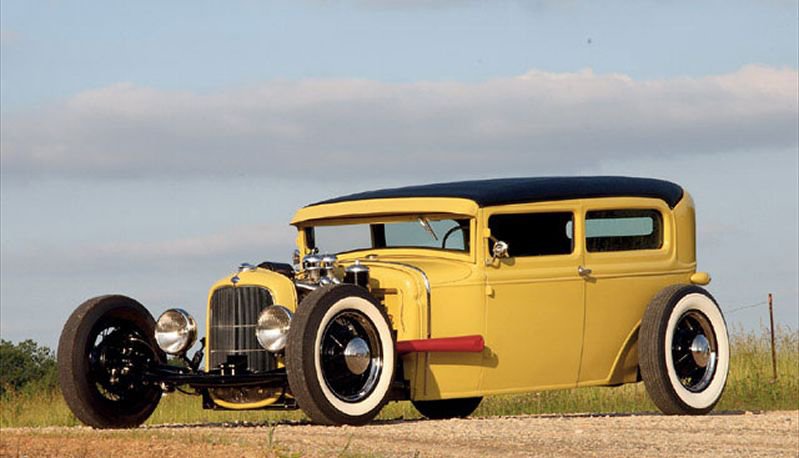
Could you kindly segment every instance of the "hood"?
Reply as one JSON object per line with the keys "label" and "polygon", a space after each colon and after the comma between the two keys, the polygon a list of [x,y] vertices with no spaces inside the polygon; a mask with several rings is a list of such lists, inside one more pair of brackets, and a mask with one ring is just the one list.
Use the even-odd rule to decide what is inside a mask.
{"label": "hood", "polygon": [[390,266],[397,266],[402,265],[412,267],[404,270],[413,271],[417,269],[421,270],[426,275],[431,287],[434,287],[462,281],[471,275],[474,268],[473,264],[467,262],[447,259],[412,256],[381,256],[372,260],[361,260],[370,267],[373,276],[379,279],[382,270]]}

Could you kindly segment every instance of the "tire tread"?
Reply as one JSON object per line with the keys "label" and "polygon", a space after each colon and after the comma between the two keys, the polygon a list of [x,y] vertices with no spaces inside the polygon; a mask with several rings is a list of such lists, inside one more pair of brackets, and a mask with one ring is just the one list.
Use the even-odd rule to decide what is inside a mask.
{"label": "tire tread", "polygon": [[[367,299],[374,305],[390,328],[390,322],[385,308],[378,304],[365,289],[352,285],[328,285],[316,289],[305,296],[297,308],[289,333],[286,349],[286,363],[289,386],[293,395],[304,412],[314,423],[322,425],[339,425],[343,424],[362,425],[372,420],[380,411],[387,401],[389,390],[381,401],[370,413],[356,417],[347,415],[329,406],[321,390],[315,386],[316,378],[313,357],[313,347],[318,325],[315,320],[321,320],[324,311],[319,308],[327,302],[331,304],[342,298],[354,295]],[[393,378],[394,367],[385,369],[390,369]],[[395,344],[392,337],[392,349]]]}
{"label": "tire tread", "polygon": [[82,362],[85,355],[85,342],[94,325],[107,314],[116,312],[133,317],[146,327],[146,331],[151,331],[155,323],[149,312],[138,302],[128,297],[119,295],[106,295],[92,298],[81,304],[70,316],[65,324],[60,337],[57,352],[57,364],[59,385],[62,395],[73,414],[83,423],[94,428],[131,428],[139,426],[150,416],[160,400],[160,395],[151,400],[150,404],[138,411],[129,413],[117,412],[110,414],[97,405],[91,395],[91,388],[86,383],[86,375]]}
{"label": "tire tread", "polygon": [[642,378],[649,397],[662,413],[667,415],[704,414],[712,410],[718,400],[706,408],[699,409],[689,406],[678,397],[671,385],[667,368],[664,359],[671,356],[666,354],[664,345],[667,329],[667,325],[674,307],[679,300],[687,294],[698,293],[708,296],[715,304],[713,297],[705,290],[699,286],[687,284],[676,284],[664,288],[656,294],[646,309],[639,330],[639,365]]}

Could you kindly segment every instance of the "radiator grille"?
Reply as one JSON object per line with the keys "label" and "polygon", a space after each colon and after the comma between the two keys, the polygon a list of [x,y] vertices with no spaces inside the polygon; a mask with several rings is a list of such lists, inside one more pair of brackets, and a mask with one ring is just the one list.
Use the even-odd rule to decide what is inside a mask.
{"label": "radiator grille", "polygon": [[223,287],[216,290],[211,297],[210,326],[209,338],[210,342],[210,368],[215,368],[226,361],[229,354],[246,355],[249,369],[255,372],[273,369],[272,357],[257,341],[255,334],[255,328],[259,314],[266,307],[273,304],[273,299],[269,291],[261,287],[249,286]]}

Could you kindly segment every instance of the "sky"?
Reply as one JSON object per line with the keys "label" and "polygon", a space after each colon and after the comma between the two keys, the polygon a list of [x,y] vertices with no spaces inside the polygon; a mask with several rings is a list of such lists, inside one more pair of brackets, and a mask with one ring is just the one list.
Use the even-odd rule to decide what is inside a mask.
{"label": "sky", "polygon": [[289,261],[295,233],[288,223],[296,208],[328,197],[384,187],[479,178],[555,175],[625,175],[663,178],[679,183],[691,193],[697,205],[698,267],[714,277],[710,287],[732,327],[756,330],[768,323],[767,308],[759,304],[774,292],[776,322],[797,329],[799,317],[799,2],[778,0],[636,2],[412,0],[174,2],[1,1],[0,8],[0,338],[15,341],[31,338],[54,349],[66,318],[82,301],[99,294],[122,293],[138,299],[157,315],[167,307],[183,307],[203,321],[207,288],[242,262]]}

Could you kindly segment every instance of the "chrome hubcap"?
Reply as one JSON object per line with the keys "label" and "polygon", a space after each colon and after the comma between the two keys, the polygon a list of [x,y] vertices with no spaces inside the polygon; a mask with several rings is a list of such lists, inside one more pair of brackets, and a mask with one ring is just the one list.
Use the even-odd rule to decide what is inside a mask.
{"label": "chrome hubcap", "polygon": [[709,343],[706,337],[700,334],[694,338],[690,348],[694,361],[698,366],[703,368],[706,367],[710,358],[711,354]]}
{"label": "chrome hubcap", "polygon": [[368,345],[365,340],[359,337],[354,337],[347,345],[344,351],[344,356],[345,362],[349,370],[355,375],[359,375],[366,371],[369,365],[371,354]]}
{"label": "chrome hubcap", "polygon": [[682,315],[676,324],[672,338],[671,356],[674,370],[681,385],[691,392],[701,392],[709,386],[714,377],[718,356],[718,348],[715,336],[715,332],[708,318],[702,313],[696,310],[692,310]]}

